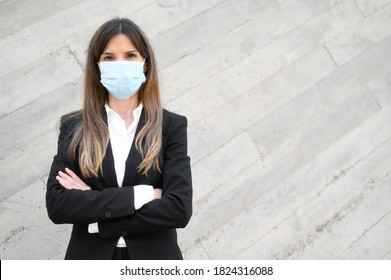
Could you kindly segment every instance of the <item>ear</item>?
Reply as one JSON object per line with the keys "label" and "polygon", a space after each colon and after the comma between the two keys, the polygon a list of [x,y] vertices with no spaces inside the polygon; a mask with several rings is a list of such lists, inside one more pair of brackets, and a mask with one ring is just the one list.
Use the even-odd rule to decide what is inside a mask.
{"label": "ear", "polygon": [[145,62],[143,67],[144,73],[146,73],[148,69],[148,67],[147,62]]}

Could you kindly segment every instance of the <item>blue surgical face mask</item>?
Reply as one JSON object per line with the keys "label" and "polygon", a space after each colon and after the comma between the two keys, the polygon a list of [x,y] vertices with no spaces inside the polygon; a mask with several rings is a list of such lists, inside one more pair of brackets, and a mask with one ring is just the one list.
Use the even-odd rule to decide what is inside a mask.
{"label": "blue surgical face mask", "polygon": [[144,73],[144,62],[132,61],[112,61],[108,62],[100,62],[99,64],[101,75],[101,82],[106,89],[117,99],[122,100],[128,99],[135,94],[146,80]]}

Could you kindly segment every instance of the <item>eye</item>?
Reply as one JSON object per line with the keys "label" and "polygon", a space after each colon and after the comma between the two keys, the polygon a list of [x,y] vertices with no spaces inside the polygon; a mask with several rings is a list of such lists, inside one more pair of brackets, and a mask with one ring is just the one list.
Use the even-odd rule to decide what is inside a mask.
{"label": "eye", "polygon": [[126,58],[128,59],[132,59],[136,58],[136,55],[134,53],[131,53],[127,54]]}
{"label": "eye", "polygon": [[112,56],[106,56],[102,59],[105,61],[110,61],[114,59]]}

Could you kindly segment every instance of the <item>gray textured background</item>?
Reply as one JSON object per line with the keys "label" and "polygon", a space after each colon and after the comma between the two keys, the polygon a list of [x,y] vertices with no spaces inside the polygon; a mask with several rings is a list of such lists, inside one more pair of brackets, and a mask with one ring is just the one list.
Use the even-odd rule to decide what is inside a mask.
{"label": "gray textured background", "polygon": [[70,232],[70,225],[53,225],[47,217],[44,200],[45,186],[57,139],[56,123],[61,115],[80,107],[86,47],[94,31],[105,21],[115,16],[129,17],[141,26],[150,38],[157,56],[165,107],[189,118],[189,151],[192,161],[194,188],[194,215],[187,228],[179,231],[179,240],[186,259],[391,259],[391,0],[220,0],[202,1],[156,0],[138,1],[76,0],[66,1],[32,0],[24,1],[0,0],[0,132],[0,259],[63,259]]}

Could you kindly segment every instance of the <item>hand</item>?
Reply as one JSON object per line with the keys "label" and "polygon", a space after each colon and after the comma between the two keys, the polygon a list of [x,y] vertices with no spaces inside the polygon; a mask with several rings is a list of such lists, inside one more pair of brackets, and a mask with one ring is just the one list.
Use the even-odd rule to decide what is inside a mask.
{"label": "hand", "polygon": [[163,190],[158,188],[155,188],[154,191],[154,199],[161,199],[162,197]]}
{"label": "hand", "polygon": [[85,191],[87,190],[91,190],[91,187],[85,184],[73,171],[68,168],[64,168],[66,173],[59,171],[57,176],[56,177],[56,178],[63,187],[70,190],[72,189],[76,189]]}

